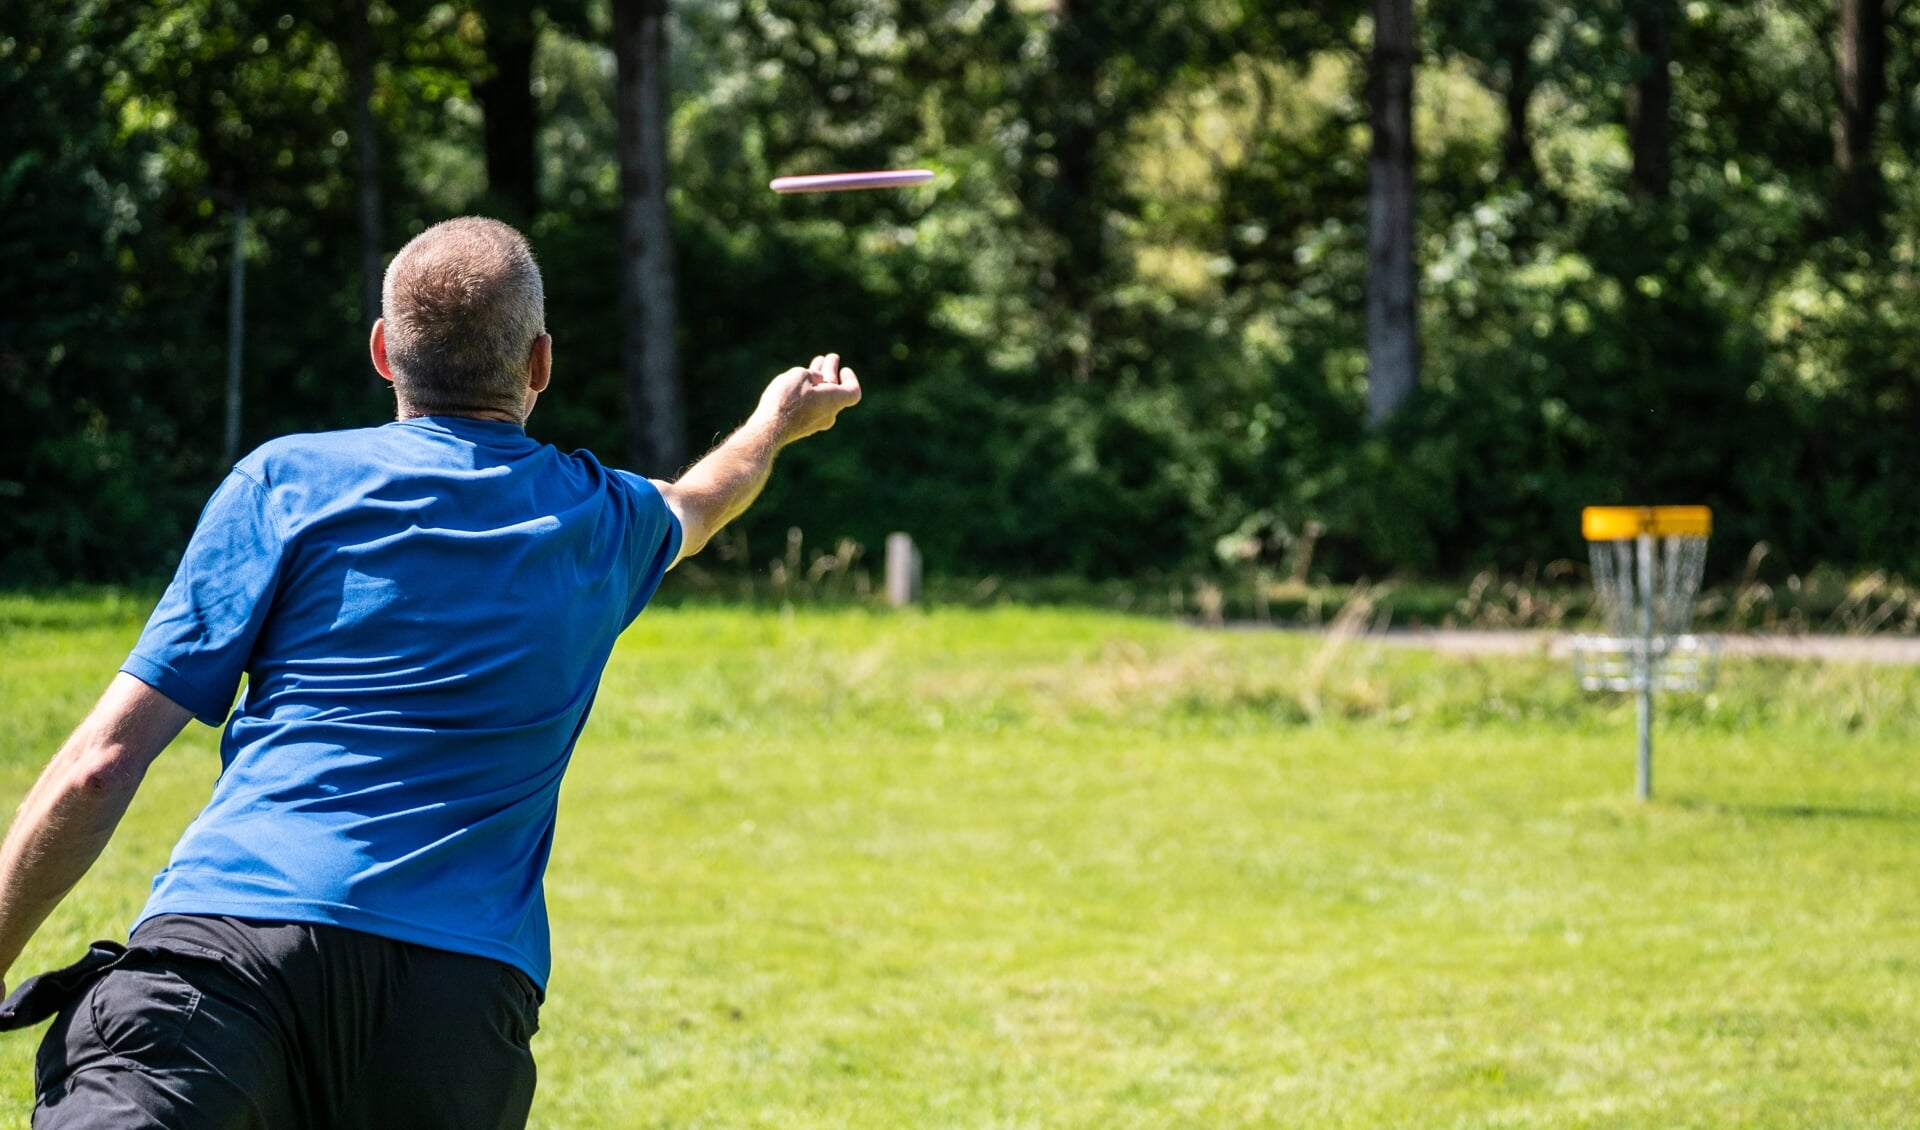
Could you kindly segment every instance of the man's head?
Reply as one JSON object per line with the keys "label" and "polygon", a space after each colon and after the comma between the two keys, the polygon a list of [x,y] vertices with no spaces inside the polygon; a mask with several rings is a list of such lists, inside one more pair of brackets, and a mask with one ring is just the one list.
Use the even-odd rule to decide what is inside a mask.
{"label": "man's head", "polygon": [[418,235],[399,252],[386,272],[383,291],[384,318],[375,327],[372,347],[376,366],[395,386],[402,417],[434,414],[507,417],[524,422],[535,394],[546,386],[551,346],[544,329],[544,288],[527,241],[509,225],[479,217],[464,217],[437,224]]}

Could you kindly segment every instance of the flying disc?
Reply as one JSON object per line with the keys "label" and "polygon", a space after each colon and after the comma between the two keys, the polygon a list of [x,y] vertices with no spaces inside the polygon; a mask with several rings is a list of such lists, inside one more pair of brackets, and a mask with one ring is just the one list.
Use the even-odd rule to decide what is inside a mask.
{"label": "flying disc", "polygon": [[907,187],[931,183],[935,177],[933,171],[922,169],[909,169],[791,176],[776,178],[769,185],[777,193],[788,194]]}

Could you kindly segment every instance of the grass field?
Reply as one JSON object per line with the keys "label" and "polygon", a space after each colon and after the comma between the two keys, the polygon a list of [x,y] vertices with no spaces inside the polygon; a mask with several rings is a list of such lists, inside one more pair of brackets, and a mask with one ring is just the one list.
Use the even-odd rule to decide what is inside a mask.
{"label": "grass field", "polygon": [[[1313,637],[1200,631],[1101,613],[1063,611],[773,612],[690,608],[650,611],[622,640],[569,780],[550,880],[557,964],[539,1038],[538,1127],[1894,1127],[1920,1124],[1920,675],[1912,670],[1756,662],[1729,666],[1714,696],[1663,702],[1653,804],[1632,801],[1632,712],[1626,702],[1582,697],[1546,659],[1456,660]],[[143,602],[96,597],[0,599],[0,797],[19,797],[138,633]],[[157,766],[117,842],[16,969],[16,978],[124,929],[217,768],[212,731],[197,726]],[[0,1104],[24,1127],[35,1033],[0,1039]]]}

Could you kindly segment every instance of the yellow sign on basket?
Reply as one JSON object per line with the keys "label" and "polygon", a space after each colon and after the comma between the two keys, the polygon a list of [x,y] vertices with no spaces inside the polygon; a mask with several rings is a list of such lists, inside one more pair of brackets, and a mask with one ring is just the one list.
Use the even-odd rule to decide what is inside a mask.
{"label": "yellow sign on basket", "polygon": [[1588,507],[1582,510],[1583,537],[1589,541],[1631,540],[1643,534],[1654,536],[1709,537],[1711,530],[1711,510],[1704,506],[1658,506],[1654,507]]}

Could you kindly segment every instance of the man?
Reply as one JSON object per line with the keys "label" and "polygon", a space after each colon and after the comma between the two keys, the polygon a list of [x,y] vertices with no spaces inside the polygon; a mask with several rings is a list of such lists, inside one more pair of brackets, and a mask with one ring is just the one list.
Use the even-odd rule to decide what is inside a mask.
{"label": "man", "polygon": [[[748,422],[674,483],[654,482],[529,440],[522,427],[552,373],[541,278],[524,239],[505,224],[470,217],[436,225],[409,243],[389,267],[371,359],[396,390],[399,420],[384,427],[280,438],[243,459],[210,499],[174,579],[121,671],[27,796],[0,850],[0,976],[104,847],[150,763],[193,717],[224,728],[221,778],[158,878],[126,948],[98,942],[79,965],[28,981],[0,1010],[0,1025],[20,1027],[56,1013],[37,1064],[34,1127],[403,1128],[524,1126],[534,1088],[531,1040],[550,962],[542,879],[553,836],[559,785],[614,642],[677,559],[696,552],[760,492],[780,447],[826,428],[861,396],[856,376],[829,353],[773,379]],[[247,692],[228,718],[243,673]]]}

